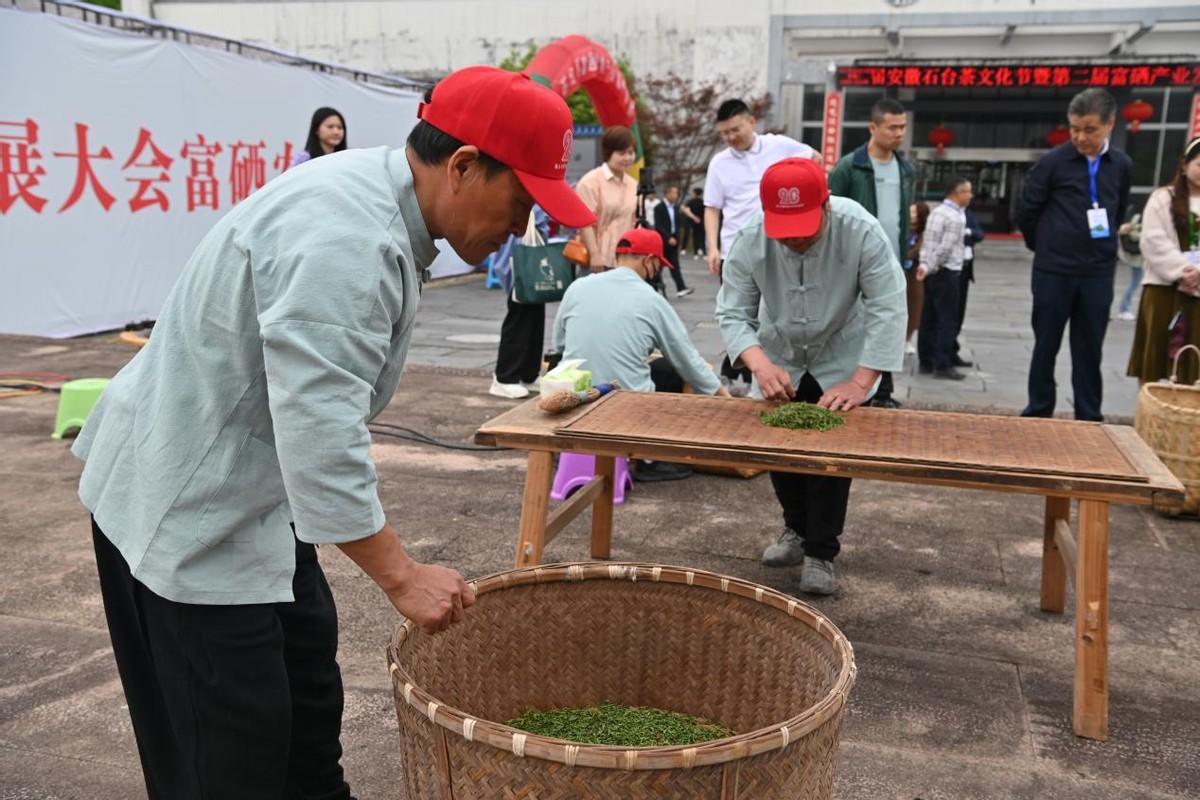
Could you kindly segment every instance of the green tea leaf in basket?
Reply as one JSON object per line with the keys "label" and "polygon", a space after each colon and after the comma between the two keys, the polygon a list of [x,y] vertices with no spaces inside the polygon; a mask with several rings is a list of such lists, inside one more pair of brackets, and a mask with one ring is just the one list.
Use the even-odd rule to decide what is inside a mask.
{"label": "green tea leaf in basket", "polygon": [[537,735],[587,744],[633,747],[644,747],[686,745],[723,738],[733,734],[730,730],[721,725],[684,714],[646,707],[625,706],[606,702],[596,706],[556,709],[545,711],[530,710],[508,722],[510,726]]}

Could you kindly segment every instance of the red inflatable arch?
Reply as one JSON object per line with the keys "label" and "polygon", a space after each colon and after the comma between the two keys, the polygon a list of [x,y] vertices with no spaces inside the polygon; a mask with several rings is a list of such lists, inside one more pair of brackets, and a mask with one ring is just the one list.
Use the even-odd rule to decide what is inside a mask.
{"label": "red inflatable arch", "polygon": [[580,35],[569,35],[542,48],[530,62],[524,71],[530,78],[551,88],[566,98],[581,87],[588,93],[602,126],[625,125],[633,131],[637,145],[639,165],[643,159],[643,148],[637,124],[635,101],[616,62],[604,47]]}

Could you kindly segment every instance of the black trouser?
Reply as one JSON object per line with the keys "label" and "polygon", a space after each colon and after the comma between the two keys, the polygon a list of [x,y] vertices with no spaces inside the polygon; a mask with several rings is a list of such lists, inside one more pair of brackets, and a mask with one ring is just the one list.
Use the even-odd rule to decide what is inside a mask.
{"label": "black trouser", "polygon": [[958,313],[958,322],[952,349],[953,356],[958,356],[960,349],[958,338],[961,334],[962,326],[964,322],[970,284],[974,281],[973,268],[973,258],[964,261],[960,282]]}
{"label": "black trouser", "polygon": [[680,246],[677,244],[673,246],[664,245],[664,254],[666,258],[671,264],[675,265],[675,269],[664,268],[664,271],[669,273],[675,285],[677,291],[682,291],[687,288],[682,274],[681,266],[679,260]]}
{"label": "black trouser", "polygon": [[871,398],[871,402],[886,400],[890,400],[894,392],[894,380],[891,372],[881,372],[879,384],[875,394]]}
{"label": "black trouser", "polygon": [[515,302],[510,294],[507,300],[507,312],[502,324],[496,362],[495,377],[500,383],[513,384],[522,382],[531,383],[537,379],[541,370],[545,320],[545,304],[524,304]]}
{"label": "black trouser", "polygon": [[1070,347],[1076,420],[1101,421],[1102,394],[1101,357],[1113,295],[1113,274],[1086,277],[1048,272],[1034,269],[1031,280],[1033,297],[1032,322],[1035,338],[1028,382],[1029,401],[1022,416],[1051,417],[1056,405],[1055,363],[1065,326],[1070,323]]}
{"label": "black trouser", "polygon": [[653,358],[649,363],[651,378],[656,392],[675,393],[683,393],[684,381],[666,357]]}
{"label": "black trouser", "polygon": [[204,605],[177,603],[156,595],[132,576],[125,560],[92,520],[93,536],[101,591],[115,658],[132,721],[150,800],[343,800],[351,797],[340,763],[343,690],[336,658],[338,621],[335,604],[312,545],[296,542],[295,602],[241,605]]}
{"label": "black trouser", "polygon": [[[771,472],[770,477],[777,498],[782,507],[785,524],[802,537],[804,551],[807,556],[832,561],[840,551],[839,537],[843,531],[851,483],[850,479],[817,475]],[[806,373],[797,387],[795,401],[813,403],[820,399],[823,390],[811,374]]]}
{"label": "black trouser", "polygon": [[953,356],[953,344],[957,334],[961,276],[959,272],[946,269],[941,269],[925,278],[925,294],[918,337],[918,359],[920,364],[935,369],[951,368]]}

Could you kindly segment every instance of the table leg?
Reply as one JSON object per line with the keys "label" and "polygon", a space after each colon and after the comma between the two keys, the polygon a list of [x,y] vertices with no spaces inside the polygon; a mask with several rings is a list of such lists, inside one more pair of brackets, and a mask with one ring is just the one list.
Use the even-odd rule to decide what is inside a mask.
{"label": "table leg", "polygon": [[604,487],[593,504],[592,515],[591,554],[593,559],[606,559],[610,557],[614,509],[613,508],[613,498],[615,482],[615,457],[596,456],[596,474],[604,477]]}
{"label": "table leg", "polygon": [[527,473],[523,497],[522,510],[515,564],[518,568],[541,563],[545,541],[545,534],[553,469],[553,453],[546,451],[530,451],[527,462]]}
{"label": "table leg", "polygon": [[1078,736],[1102,741],[1107,739],[1108,717],[1108,689],[1107,674],[1109,518],[1109,504],[1103,501],[1081,500],[1079,504],[1079,534],[1075,584],[1076,604],[1076,667],[1074,697],[1074,730]]}
{"label": "table leg", "polygon": [[1066,567],[1060,550],[1055,540],[1055,529],[1057,521],[1061,519],[1069,524],[1070,518],[1070,497],[1046,497],[1041,585],[1041,610],[1058,614],[1064,613],[1067,576]]}

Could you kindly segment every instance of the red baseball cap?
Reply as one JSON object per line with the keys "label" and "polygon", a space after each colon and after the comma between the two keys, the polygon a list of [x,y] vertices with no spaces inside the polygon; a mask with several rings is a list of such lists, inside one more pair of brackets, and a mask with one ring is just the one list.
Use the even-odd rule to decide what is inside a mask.
{"label": "red baseball cap", "polygon": [[675,269],[675,265],[668,261],[664,254],[662,237],[657,231],[644,228],[637,228],[626,231],[620,235],[615,252],[619,254],[652,255],[657,257],[666,267]]}
{"label": "red baseball cap", "polygon": [[420,104],[417,117],[446,134],[475,147],[512,169],[523,186],[548,215],[571,228],[595,224],[595,216],[566,182],[565,177],[573,145],[573,120],[565,101],[550,89],[535,83],[525,75],[486,66],[472,66],[453,72],[435,85],[429,102]]}
{"label": "red baseball cap", "polygon": [[820,228],[822,216],[821,209],[830,195],[824,168],[810,159],[795,157],[777,162],[767,169],[760,182],[760,197],[764,213],[765,232],[770,239],[805,238],[815,235]]}

